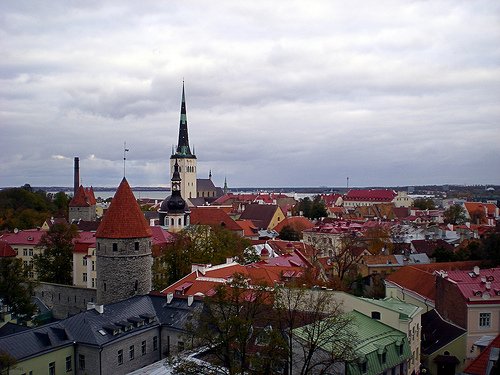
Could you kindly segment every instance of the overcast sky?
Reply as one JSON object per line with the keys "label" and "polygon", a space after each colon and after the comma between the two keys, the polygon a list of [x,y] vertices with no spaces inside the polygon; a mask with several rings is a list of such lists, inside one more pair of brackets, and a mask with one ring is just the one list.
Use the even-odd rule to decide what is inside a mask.
{"label": "overcast sky", "polygon": [[132,186],[170,185],[168,169],[172,146],[177,142],[182,81],[185,80],[190,143],[198,158],[198,177],[207,178],[210,168],[217,186],[227,177],[229,187],[263,186],[345,186],[349,176],[351,186],[445,184],[500,184],[500,1],[234,1],[38,1],[4,0],[0,2],[0,126],[2,145],[0,156],[0,186],[73,185],[73,157],[80,156],[80,179],[85,186],[117,186],[123,176],[123,144],[127,142],[127,179]]}

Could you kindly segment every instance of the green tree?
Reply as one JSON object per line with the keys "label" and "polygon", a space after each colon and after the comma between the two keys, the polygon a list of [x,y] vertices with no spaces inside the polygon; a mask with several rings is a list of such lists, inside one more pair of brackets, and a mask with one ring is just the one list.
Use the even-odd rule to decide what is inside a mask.
{"label": "green tree", "polygon": [[297,215],[303,214],[301,215],[310,219],[317,219],[323,217],[327,217],[328,215],[325,205],[320,195],[315,195],[312,201],[309,197],[305,197],[299,200],[299,201],[294,208],[294,214]]}
{"label": "green tree", "polygon": [[73,241],[78,235],[77,227],[74,225],[69,225],[61,223],[57,223],[51,227],[47,233],[42,236],[39,246],[42,248],[42,253],[33,256],[34,266],[40,281],[70,285],[72,284],[72,270],[73,248]]}
{"label": "green tree", "polygon": [[[153,265],[153,284],[155,287],[166,287],[191,272],[191,266],[194,263],[211,264],[218,264],[225,263],[227,258],[236,258],[245,261],[245,250],[252,244],[249,240],[239,236],[235,233],[219,226],[214,227],[199,225],[188,227],[176,235],[176,240],[163,249],[159,258],[154,260]],[[166,273],[167,277],[163,277]]]}
{"label": "green tree", "polygon": [[435,249],[433,253],[433,257],[435,258],[436,262],[451,262],[456,260],[456,257],[454,252],[450,249],[448,249],[442,246],[440,246]]}
{"label": "green tree", "polygon": [[54,211],[54,206],[45,192],[39,191],[33,192],[30,186],[27,183],[23,188],[17,188],[5,189],[0,191],[0,229],[6,229],[13,230],[14,228],[23,229],[29,229],[37,226],[41,226],[46,218],[51,216]]}
{"label": "green tree", "polygon": [[285,225],[281,230],[279,233],[279,237],[281,240],[288,241],[300,241],[301,238],[300,234],[289,225]]}
{"label": "green tree", "polygon": [[54,195],[53,200],[56,210],[56,216],[59,217],[66,217],[66,219],[68,215],[70,198],[66,193],[62,192],[59,192]]}
{"label": "green tree", "polygon": [[431,210],[436,208],[435,204],[432,198],[428,198],[422,197],[424,198],[416,198],[413,203],[413,206],[418,209],[423,210]]}
{"label": "green tree", "polygon": [[26,277],[26,274],[23,269],[22,260],[14,257],[0,259],[0,297],[5,305],[9,306],[13,313],[30,320],[36,309],[35,305],[31,302],[31,296],[33,289],[33,282]]}
{"label": "green tree", "polygon": [[463,224],[466,220],[465,210],[460,204],[456,204],[449,207],[449,208],[444,211],[444,219],[445,223],[450,224]]}

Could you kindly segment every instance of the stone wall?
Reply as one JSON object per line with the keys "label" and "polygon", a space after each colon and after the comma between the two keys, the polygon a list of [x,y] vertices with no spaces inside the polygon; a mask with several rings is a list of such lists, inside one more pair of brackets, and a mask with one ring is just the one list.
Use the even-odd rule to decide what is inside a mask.
{"label": "stone wall", "polygon": [[151,240],[148,236],[147,238],[115,239],[110,239],[98,238],[96,257],[97,287],[97,303],[102,304],[107,304],[124,300],[135,295],[143,295],[148,294],[151,290],[151,280],[152,276],[151,269],[152,265],[151,246]]}
{"label": "stone wall", "polygon": [[54,318],[58,319],[62,319],[86,310],[88,302],[95,302],[97,297],[96,289],[78,287],[74,286],[48,283],[44,282],[40,282],[35,289],[35,295],[52,310]]}

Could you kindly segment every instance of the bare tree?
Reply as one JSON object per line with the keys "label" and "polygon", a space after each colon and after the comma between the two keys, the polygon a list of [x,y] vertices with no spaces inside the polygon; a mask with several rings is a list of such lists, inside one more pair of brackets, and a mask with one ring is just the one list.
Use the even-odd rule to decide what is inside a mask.
{"label": "bare tree", "polygon": [[330,373],[334,367],[346,361],[352,360],[357,337],[353,332],[351,319],[343,312],[341,304],[336,301],[332,292],[323,290],[311,290],[303,288],[293,288],[279,287],[276,291],[275,309],[278,315],[278,321],[286,338],[286,350],[288,362],[287,375],[298,374],[302,375]]}

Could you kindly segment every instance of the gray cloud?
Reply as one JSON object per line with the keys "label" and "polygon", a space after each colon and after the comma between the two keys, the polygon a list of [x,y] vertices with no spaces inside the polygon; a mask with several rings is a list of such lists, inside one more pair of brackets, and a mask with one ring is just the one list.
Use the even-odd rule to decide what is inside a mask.
{"label": "gray cloud", "polygon": [[117,186],[123,173],[123,141],[130,147],[127,176],[132,185],[168,185],[168,159],[172,145],[177,142],[181,83],[185,77],[190,139],[196,150],[201,177],[211,169],[219,185],[226,175],[230,186],[290,186],[345,185],[347,175],[357,186],[438,183],[499,183],[500,100],[500,5],[495,1],[464,2],[450,1],[393,1],[375,2],[299,1],[283,2],[144,2],[112,1],[71,4],[64,2],[3,1],[0,5],[0,53],[0,125],[4,148],[0,160],[0,186],[72,184],[72,156],[80,156],[83,182],[88,185]]}

